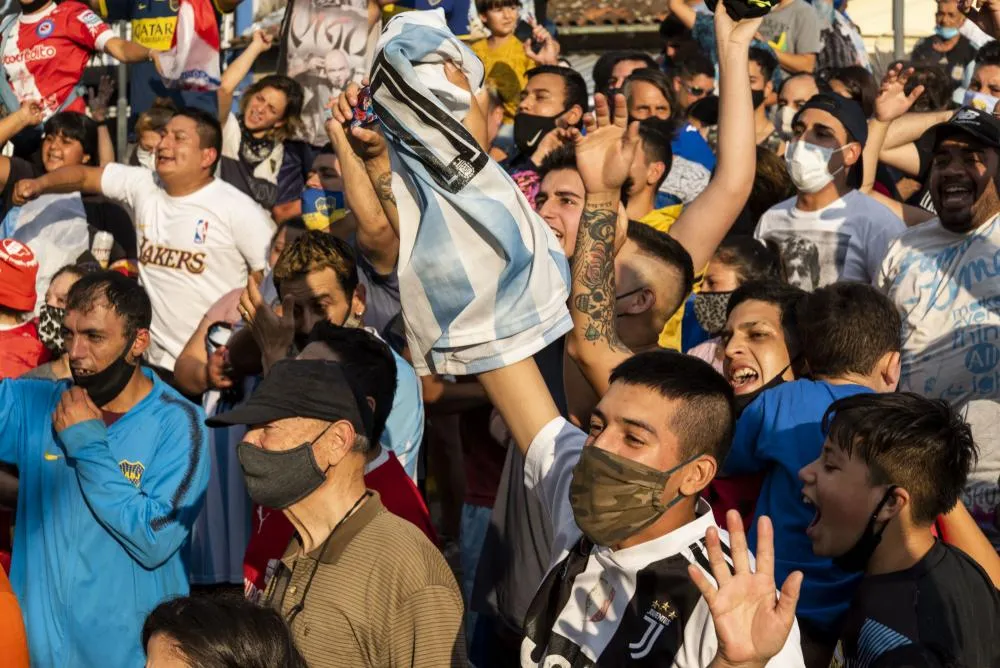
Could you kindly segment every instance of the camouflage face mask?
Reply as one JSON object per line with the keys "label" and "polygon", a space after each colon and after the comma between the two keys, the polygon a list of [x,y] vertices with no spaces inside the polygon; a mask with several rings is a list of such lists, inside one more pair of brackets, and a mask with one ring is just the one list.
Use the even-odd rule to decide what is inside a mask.
{"label": "camouflage face mask", "polygon": [[576,523],[587,538],[598,545],[612,546],[644,529],[656,521],[671,507],[684,497],[680,494],[666,504],[659,500],[667,482],[673,473],[695,459],[691,458],[666,471],[661,471],[593,446],[586,446],[574,470],[570,490],[570,500]]}

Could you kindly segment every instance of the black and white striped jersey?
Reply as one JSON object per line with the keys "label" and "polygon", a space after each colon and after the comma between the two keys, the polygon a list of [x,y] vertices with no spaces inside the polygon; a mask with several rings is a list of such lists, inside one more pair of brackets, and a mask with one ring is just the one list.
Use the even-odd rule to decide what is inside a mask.
{"label": "black and white striped jersey", "polygon": [[[704,536],[707,528],[716,524],[706,501],[698,500],[695,520],[655,540],[621,550],[592,545],[577,528],[569,502],[569,483],[587,435],[561,418],[550,423],[534,438],[526,459],[526,485],[542,497],[542,506],[549,509],[556,540],[553,565],[546,575],[526,615],[521,655],[521,667],[574,668],[633,666],[696,668],[707,666],[716,655],[717,641],[708,605],[687,574],[688,564],[696,564],[711,578]],[[774,667],[803,667],[798,627],[794,627],[783,650],[768,665]],[[720,530],[723,548],[730,563],[727,532]]]}

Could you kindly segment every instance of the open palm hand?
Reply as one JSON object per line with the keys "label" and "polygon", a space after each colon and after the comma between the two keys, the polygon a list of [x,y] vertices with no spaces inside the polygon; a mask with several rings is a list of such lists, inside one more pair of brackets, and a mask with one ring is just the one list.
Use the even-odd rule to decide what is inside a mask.
{"label": "open palm hand", "polygon": [[589,118],[586,136],[574,130],[573,137],[578,170],[588,193],[607,192],[617,192],[627,179],[639,144],[638,121],[628,124],[625,97],[619,94],[615,96],[615,114],[612,122],[607,99],[603,94],[596,94],[595,99],[596,119]]}
{"label": "open palm hand", "polygon": [[783,649],[795,619],[794,614],[802,579],[801,572],[791,573],[783,585],[780,598],[776,594],[774,576],[773,528],[768,517],[761,517],[758,522],[758,553],[755,573],[750,567],[748,546],[739,514],[731,509],[727,516],[733,567],[732,573],[724,558],[717,529],[711,526],[705,534],[712,574],[718,584],[717,589],[696,565],[689,566],[689,574],[709,606],[719,644],[717,656],[727,664],[763,666]]}

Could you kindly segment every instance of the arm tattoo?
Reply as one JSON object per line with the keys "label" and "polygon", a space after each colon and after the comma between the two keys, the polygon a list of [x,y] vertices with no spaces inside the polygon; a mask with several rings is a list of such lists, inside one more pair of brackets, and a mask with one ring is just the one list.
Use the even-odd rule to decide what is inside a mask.
{"label": "arm tattoo", "polygon": [[582,215],[573,262],[573,290],[572,307],[585,317],[584,339],[591,342],[605,342],[613,352],[630,352],[617,336],[614,310],[615,300],[614,247],[617,218],[616,208],[607,203],[588,204]]}
{"label": "arm tattoo", "polygon": [[392,180],[392,176],[391,172],[384,172],[376,177],[373,184],[375,188],[377,196],[383,203],[390,204],[395,207],[397,203],[392,190],[391,184]]}

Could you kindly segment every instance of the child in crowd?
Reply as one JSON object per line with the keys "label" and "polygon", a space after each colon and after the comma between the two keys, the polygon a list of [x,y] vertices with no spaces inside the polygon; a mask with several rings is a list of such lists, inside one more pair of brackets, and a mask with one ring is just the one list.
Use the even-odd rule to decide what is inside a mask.
{"label": "child in crowd", "polygon": [[483,23],[490,31],[490,36],[473,42],[469,47],[483,62],[486,79],[497,88],[504,105],[504,118],[496,144],[508,153],[513,151],[513,123],[522,91],[527,81],[526,72],[535,66],[535,62],[528,56],[525,46],[514,34],[520,18],[521,0],[476,0],[476,8]]}
{"label": "child in crowd", "polygon": [[826,439],[820,456],[801,471],[802,493],[815,513],[806,531],[815,553],[847,568],[866,571],[842,624],[830,666],[1000,666],[1000,595],[982,568],[965,553],[936,539],[931,531],[936,518],[956,506],[977,453],[970,428],[947,403],[908,393],[856,394],[832,403],[822,423]]}
{"label": "child in crowd", "polygon": [[177,110],[173,103],[168,98],[159,98],[154,103],[152,107],[140,114],[136,122],[135,131],[137,142],[127,164],[134,166],[141,166],[151,170],[155,170],[155,153],[161,139],[162,134],[167,124]]}
{"label": "child in crowd", "polygon": [[0,244],[0,379],[16,377],[49,360],[49,353],[40,341],[33,317],[36,300],[36,278],[38,271],[38,263],[32,250],[27,246],[13,239],[1,239]]}
{"label": "child in crowd", "polygon": [[[769,388],[748,405],[738,420],[733,446],[721,470],[726,476],[766,472],[755,509],[756,516],[766,515],[772,518],[775,538],[775,577],[778,582],[797,569],[805,574],[797,611],[807,662],[813,654],[823,666],[828,661],[842,616],[846,611],[860,576],[838,567],[826,557],[815,556],[805,533],[814,511],[803,500],[798,471],[818,456],[823,446],[822,418],[834,400],[862,393],[894,391],[900,375],[900,318],[893,304],[873,287],[859,283],[836,283],[805,296],[797,306],[797,325],[802,354],[810,376]],[[751,549],[755,549],[757,536],[754,523],[748,537]]]}

